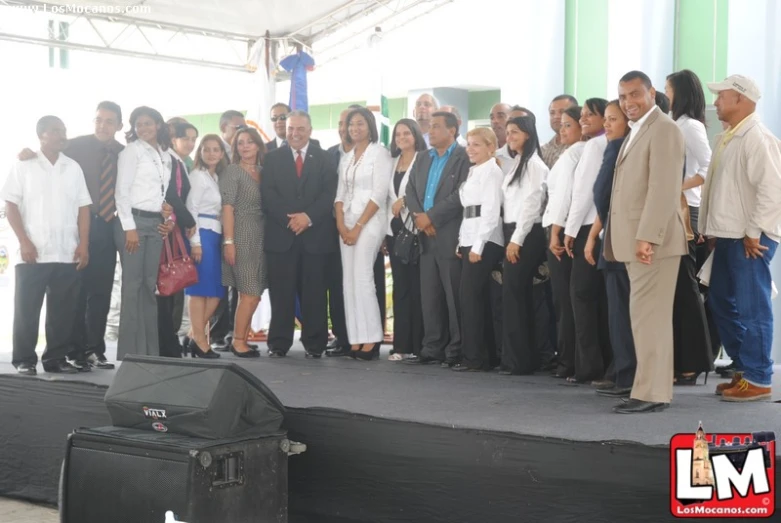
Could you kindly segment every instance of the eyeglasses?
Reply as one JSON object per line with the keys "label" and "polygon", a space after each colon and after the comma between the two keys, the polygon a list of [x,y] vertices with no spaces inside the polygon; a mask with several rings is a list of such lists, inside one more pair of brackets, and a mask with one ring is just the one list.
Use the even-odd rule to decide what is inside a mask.
{"label": "eyeglasses", "polygon": [[271,117],[271,122],[284,121],[286,121],[287,117],[287,115],[281,115],[277,116]]}

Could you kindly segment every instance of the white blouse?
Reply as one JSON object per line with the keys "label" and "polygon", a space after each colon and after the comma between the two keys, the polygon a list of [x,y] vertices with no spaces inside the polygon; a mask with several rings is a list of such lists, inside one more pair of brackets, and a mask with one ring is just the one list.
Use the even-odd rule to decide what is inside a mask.
{"label": "white blouse", "polygon": [[606,147],[608,142],[605,134],[593,137],[586,142],[581,158],[574,172],[571,203],[566,222],[565,235],[576,238],[582,226],[593,224],[597,216],[597,212],[593,194],[593,188],[601,167]]}
{"label": "white blouse", "polygon": [[[690,179],[699,174],[705,180],[709,169],[712,153],[705,126],[699,121],[683,115],[676,122],[684,137],[686,154],[685,161],[685,179]],[[701,193],[703,185],[683,191],[688,204],[692,207],[699,207],[701,203]]]}
{"label": "white blouse", "polygon": [[471,247],[471,252],[481,256],[485,243],[489,241],[503,247],[504,241],[501,223],[501,208],[503,172],[493,157],[479,165],[471,167],[466,181],[462,185],[459,190],[460,201],[463,207],[481,206],[480,217],[466,218],[462,220],[459,236],[459,247]]}
{"label": "white blouse", "polygon": [[195,233],[190,240],[191,245],[200,245],[200,229],[207,229],[219,234],[222,234],[221,219],[222,203],[220,190],[217,176],[210,174],[206,169],[194,169],[190,174],[189,179],[191,188],[185,205],[195,220]]}
{"label": "white blouse", "polygon": [[[388,195],[388,235],[392,235],[390,224],[393,218],[392,207],[397,200],[405,196],[410,174],[417,157],[417,152],[416,152],[403,177],[400,184],[398,193],[396,193],[394,179],[395,175],[401,155],[393,160],[393,166],[390,173],[390,181]],[[400,214],[400,218],[406,228],[412,231],[415,224],[406,222],[410,213],[406,207],[402,207]]]}
{"label": "white blouse", "polygon": [[343,211],[346,216],[360,217],[371,200],[380,208],[371,219],[379,218],[383,221],[387,220],[388,193],[389,185],[388,178],[392,176],[392,159],[388,150],[378,143],[371,143],[357,162],[354,162],[354,149],[345,155],[340,162],[338,186],[335,202],[343,202]]}
{"label": "white blouse", "polygon": [[586,142],[577,142],[566,149],[556,162],[550,172],[546,182],[546,187],[548,198],[548,203],[544,213],[542,224],[544,228],[555,224],[564,228],[571,203],[572,195],[574,174],[584,149]]}
{"label": "white blouse", "polygon": [[522,155],[515,155],[514,168],[505,174],[502,189],[504,214],[504,223],[510,224],[515,222],[516,228],[509,242],[522,246],[533,225],[542,221],[542,209],[545,192],[545,182],[549,174],[549,168],[536,152],[529,160],[519,180],[511,183]]}
{"label": "white blouse", "polygon": [[165,195],[171,178],[172,160],[168,151],[163,151],[160,147],[156,149],[140,138],[127,145],[118,158],[118,171],[115,194],[115,200],[119,218],[124,231],[137,229],[131,210],[135,209],[151,212],[162,212],[162,206],[165,200]]}

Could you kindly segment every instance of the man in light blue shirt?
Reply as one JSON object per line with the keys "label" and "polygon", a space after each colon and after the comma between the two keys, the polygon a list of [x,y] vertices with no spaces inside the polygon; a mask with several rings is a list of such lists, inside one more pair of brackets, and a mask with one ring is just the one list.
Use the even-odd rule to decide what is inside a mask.
{"label": "man in light blue shirt", "polygon": [[419,155],[412,168],[405,196],[405,204],[414,217],[416,227],[421,233],[421,254],[420,259],[421,297],[424,314],[424,338],[420,356],[404,361],[408,363],[439,363],[447,367],[452,367],[461,361],[460,304],[459,290],[461,275],[461,262],[456,254],[463,211],[458,191],[468,176],[470,165],[465,149],[457,144],[458,124],[455,114],[444,112],[435,112],[431,117],[430,135],[431,149],[427,154]]}

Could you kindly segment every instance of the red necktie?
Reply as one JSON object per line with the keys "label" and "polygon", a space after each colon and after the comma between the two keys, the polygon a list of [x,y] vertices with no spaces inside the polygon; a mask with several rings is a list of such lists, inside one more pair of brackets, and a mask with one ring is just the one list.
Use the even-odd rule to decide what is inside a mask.
{"label": "red necktie", "polygon": [[303,164],[303,160],[301,152],[301,150],[297,150],[296,166],[297,174],[298,178],[301,178],[302,174]]}

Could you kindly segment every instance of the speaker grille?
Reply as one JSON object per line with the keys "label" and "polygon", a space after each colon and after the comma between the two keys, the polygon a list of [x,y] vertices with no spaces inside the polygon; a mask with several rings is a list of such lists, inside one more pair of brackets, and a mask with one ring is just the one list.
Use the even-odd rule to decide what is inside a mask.
{"label": "speaker grille", "polygon": [[66,512],[68,516],[64,523],[78,523],[104,521],[115,523],[164,523],[165,512],[169,510],[182,517],[186,517],[189,462],[84,448],[72,447],[69,462]]}

